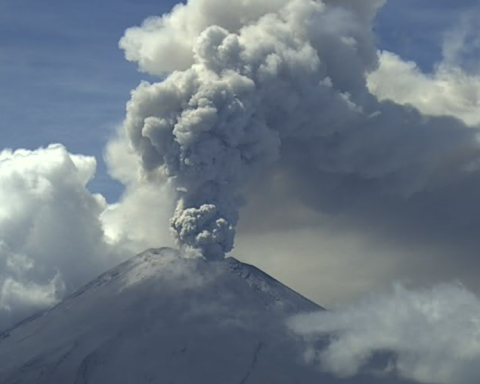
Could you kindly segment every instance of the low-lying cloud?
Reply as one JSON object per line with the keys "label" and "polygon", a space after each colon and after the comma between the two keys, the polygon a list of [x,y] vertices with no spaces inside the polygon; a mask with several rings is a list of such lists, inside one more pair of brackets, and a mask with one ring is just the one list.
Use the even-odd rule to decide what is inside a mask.
{"label": "low-lying cloud", "polygon": [[[352,377],[365,370],[373,358],[382,354],[389,356],[389,361],[382,371],[371,372],[377,375],[397,374],[406,379],[421,383],[440,384],[460,383],[465,384],[477,383],[480,376],[480,368],[478,364],[480,357],[480,302],[478,298],[459,284],[444,284],[427,289],[413,291],[397,285],[391,293],[369,296],[350,306],[312,314],[299,315],[291,319],[289,325],[295,333],[304,337],[306,342],[311,344],[305,352],[305,358],[308,363],[318,365],[322,370],[343,378]],[[324,349],[315,349],[314,342],[319,339],[327,340]]]}

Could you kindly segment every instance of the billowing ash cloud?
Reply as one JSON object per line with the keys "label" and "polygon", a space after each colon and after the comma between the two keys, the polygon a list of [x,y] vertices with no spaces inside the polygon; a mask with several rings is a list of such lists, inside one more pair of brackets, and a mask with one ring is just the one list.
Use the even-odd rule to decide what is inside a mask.
{"label": "billowing ash cloud", "polygon": [[[290,320],[290,326],[294,332],[304,337],[309,346],[304,355],[308,363],[318,364],[321,369],[343,378],[352,377],[363,371],[371,369],[371,361],[383,354],[390,358],[383,370],[384,374],[395,372],[404,378],[420,383],[443,384],[459,383],[470,384],[477,383],[480,376],[478,361],[480,357],[480,302],[477,297],[460,285],[446,284],[414,292],[397,285],[392,293],[365,298],[354,305],[314,314],[299,315]],[[322,339],[325,346],[321,348],[315,347],[316,339]],[[372,371],[377,375],[383,373],[379,371]]]}
{"label": "billowing ash cloud", "polygon": [[281,160],[287,167],[300,156],[307,164],[299,173],[307,169],[332,175],[352,175],[373,185],[383,194],[407,198],[421,191],[442,187],[475,170],[479,149],[474,132],[455,119],[424,117],[415,109],[377,100],[366,87],[366,75],[378,67],[378,56],[372,31],[372,20],[383,1],[353,1],[273,0],[261,2],[243,0],[228,4],[219,0],[191,0],[185,5],[178,5],[167,15],[149,19],[140,27],[128,29],[120,44],[128,59],[139,63],[140,69],[166,78],[157,84],[142,83],[134,92],[128,106],[125,128],[147,176],[154,181],[166,176],[177,192],[177,206],[170,224],[179,244],[199,250],[206,258],[219,259],[233,248],[235,231],[242,202],[241,194],[246,181],[269,164]]}

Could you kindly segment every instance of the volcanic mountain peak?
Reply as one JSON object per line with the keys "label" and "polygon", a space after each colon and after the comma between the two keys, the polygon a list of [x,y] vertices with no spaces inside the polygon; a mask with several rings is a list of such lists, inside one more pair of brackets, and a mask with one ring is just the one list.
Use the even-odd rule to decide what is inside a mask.
{"label": "volcanic mountain peak", "polygon": [[294,292],[256,268],[231,258],[216,262],[181,257],[178,251],[167,248],[146,251],[98,277],[48,311],[33,317],[5,332],[0,341],[0,382],[5,384],[14,383],[123,383],[251,383],[293,383],[296,376],[305,379],[316,377],[316,372],[301,365],[301,353],[285,326],[285,320],[291,313],[320,310],[318,306]]}
{"label": "volcanic mountain peak", "polygon": [[178,251],[168,248],[148,250],[101,275],[51,309],[23,321],[0,336],[0,384],[145,384],[149,383],[164,384],[330,384],[402,383],[394,377],[376,377],[362,375],[356,378],[339,380],[305,363],[306,343],[290,332],[286,324],[292,314],[316,311],[323,309],[258,269],[232,258],[221,261],[210,261],[200,258],[184,258]]}

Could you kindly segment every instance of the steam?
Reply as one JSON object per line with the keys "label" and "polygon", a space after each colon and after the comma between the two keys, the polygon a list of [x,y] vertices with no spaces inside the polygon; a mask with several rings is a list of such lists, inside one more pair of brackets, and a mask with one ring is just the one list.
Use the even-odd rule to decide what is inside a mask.
{"label": "steam", "polygon": [[371,28],[373,18],[384,1],[355,1],[273,0],[261,2],[242,0],[229,4],[219,0],[192,0],[185,4],[179,4],[169,14],[147,20],[142,26],[128,29],[120,43],[128,60],[138,62],[140,69],[165,78],[159,83],[143,83],[132,93],[124,126],[146,176],[149,180],[167,179],[176,192],[176,207],[170,226],[180,246],[196,250],[209,259],[220,259],[233,248],[240,207],[243,203],[242,190],[248,180],[266,166],[283,158],[287,148],[296,148],[316,170],[333,174],[347,174],[376,183],[383,193],[405,197],[450,183],[475,168],[479,148],[473,131],[458,121],[447,118],[426,118],[412,108],[379,101],[367,90],[366,75],[378,67],[378,56]]}

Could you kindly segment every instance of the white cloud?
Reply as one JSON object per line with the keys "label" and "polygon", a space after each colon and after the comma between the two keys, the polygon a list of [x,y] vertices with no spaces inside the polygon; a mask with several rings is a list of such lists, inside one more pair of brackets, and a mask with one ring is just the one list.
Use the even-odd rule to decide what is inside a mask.
{"label": "white cloud", "polygon": [[471,126],[480,126],[480,36],[477,31],[480,25],[477,16],[479,8],[477,6],[463,13],[456,21],[455,26],[445,33],[442,45],[443,60],[436,64],[432,73],[425,73],[412,61],[406,61],[396,54],[386,51],[380,52],[380,64],[378,69],[367,76],[369,90],[381,100],[390,100],[403,105],[409,104],[417,108],[426,115],[439,116],[446,115],[456,117]]}
{"label": "white cloud", "polygon": [[[458,284],[444,284],[428,289],[412,291],[397,285],[392,293],[368,297],[351,306],[313,314],[298,315],[290,320],[290,327],[298,334],[303,336],[312,345],[307,348],[305,356],[309,363],[319,364],[322,370],[332,373],[340,377],[353,377],[366,368],[374,357],[383,353],[389,354],[391,358],[383,373],[394,371],[404,378],[413,380],[420,383],[441,384],[461,383],[466,384],[476,384],[480,375],[480,368],[477,363],[480,358],[480,302],[477,297]],[[315,349],[314,342],[320,338],[327,339],[327,345],[322,349]]]}
{"label": "white cloud", "polygon": [[[53,145],[33,151],[25,150],[5,150],[0,153],[0,330],[33,312],[50,306],[75,289],[100,273],[148,247],[167,244],[168,231],[168,199],[162,199],[162,188],[152,183],[143,184],[135,179],[136,175],[125,161],[128,156],[125,148],[112,142],[109,153],[112,161],[112,172],[127,184],[127,190],[119,203],[109,206],[101,195],[91,193],[86,186],[94,176],[97,162],[92,157],[70,154],[62,145]],[[165,186],[163,196],[169,195]]]}
{"label": "white cloud", "polygon": [[1,288],[0,297],[0,310],[3,316],[17,318],[21,315],[25,315],[32,311],[43,309],[53,305],[58,301],[59,291],[63,291],[64,287],[61,283],[59,275],[55,275],[53,279],[48,282],[41,284],[37,284],[29,282],[21,282],[10,277],[5,279]]}
{"label": "white cloud", "polygon": [[30,311],[52,303],[108,266],[112,264],[111,251],[103,241],[103,231],[98,217],[107,205],[100,195],[92,195],[85,187],[94,175],[96,163],[92,157],[69,154],[62,145],[53,145],[36,151],[19,150],[14,152],[6,150],[0,153],[0,289],[1,293],[0,308],[0,328]]}
{"label": "white cloud", "polygon": [[133,253],[152,247],[173,246],[173,238],[169,230],[169,221],[174,209],[173,192],[171,186],[162,179],[147,179],[145,175],[141,173],[139,161],[132,150],[123,130],[118,130],[117,135],[108,142],[105,152],[105,159],[110,175],[124,184],[125,190],[119,201],[106,207],[100,218],[105,232],[106,240],[111,244],[124,250]]}
{"label": "white cloud", "polygon": [[469,125],[475,126],[480,124],[480,74],[473,74],[466,72],[459,67],[451,66],[445,63],[440,64],[432,74],[423,73],[413,61],[405,61],[397,55],[388,51],[380,52],[380,68],[368,75],[368,85],[371,92],[381,100],[390,100],[403,105],[409,104],[417,108],[423,113],[427,115],[439,116],[446,115],[457,117]]}

